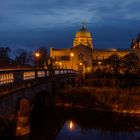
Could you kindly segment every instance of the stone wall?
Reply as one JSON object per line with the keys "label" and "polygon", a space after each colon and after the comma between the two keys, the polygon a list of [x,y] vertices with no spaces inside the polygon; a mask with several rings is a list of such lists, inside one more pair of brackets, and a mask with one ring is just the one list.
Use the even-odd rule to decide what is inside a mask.
{"label": "stone wall", "polygon": [[115,51],[105,50],[94,50],[92,56],[93,60],[102,60],[106,59],[110,56],[114,54],[117,54],[121,56],[122,57],[132,52],[131,50],[125,50],[119,51],[115,50],[117,51],[113,50]]}

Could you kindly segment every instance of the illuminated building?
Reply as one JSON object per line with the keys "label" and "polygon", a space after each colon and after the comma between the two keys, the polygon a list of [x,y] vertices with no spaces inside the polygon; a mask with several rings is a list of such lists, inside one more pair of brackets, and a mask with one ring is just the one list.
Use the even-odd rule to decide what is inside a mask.
{"label": "illuminated building", "polygon": [[132,49],[138,57],[140,61],[140,34],[138,34],[137,38],[132,41],[131,46]]}
{"label": "illuminated building", "polygon": [[93,49],[93,45],[91,36],[89,31],[84,27],[83,26],[80,30],[80,31],[77,32],[75,37],[74,40],[73,47],[75,47],[82,44],[83,45],[84,45],[91,48],[92,49]]}
{"label": "illuminated building", "polygon": [[138,34],[137,38],[133,40],[132,39],[131,48],[134,49],[140,49],[140,34]]}
{"label": "illuminated building", "polygon": [[[84,27],[82,27],[76,34],[76,35],[74,39],[73,47],[71,48],[62,49],[58,49],[50,48],[50,56],[54,61],[60,63],[61,61],[62,65],[61,68],[67,69],[71,69],[78,70],[82,72],[86,72],[88,69],[88,71],[92,69],[92,61],[93,45],[91,36],[89,31]],[[58,64],[57,63],[53,63],[53,66],[56,68],[60,68]]]}
{"label": "illuminated building", "polygon": [[[98,66],[103,68],[104,67],[102,62],[110,56],[114,54],[117,54],[123,57],[123,56],[132,52],[132,50],[123,50],[111,49],[101,50],[97,50],[93,48],[92,38],[90,32],[84,27],[82,27],[76,34],[73,42],[73,46],[72,48],[58,49],[50,48],[50,57],[52,58],[53,62],[53,67],[55,68],[72,69],[77,70],[83,72],[90,72],[91,70],[95,70]],[[59,63],[61,63],[61,68],[59,64]]]}
{"label": "illuminated building", "polygon": [[97,51],[97,49],[93,51],[92,62],[93,70],[95,70],[99,68],[102,69],[106,68],[106,64],[105,66],[104,62],[109,56],[116,54],[121,57],[122,57],[132,52],[132,50],[117,49],[98,49]]}

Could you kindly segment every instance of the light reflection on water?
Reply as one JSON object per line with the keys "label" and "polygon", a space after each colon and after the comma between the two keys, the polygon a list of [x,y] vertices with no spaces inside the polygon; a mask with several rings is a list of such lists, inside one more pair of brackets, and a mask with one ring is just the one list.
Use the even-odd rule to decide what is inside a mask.
{"label": "light reflection on water", "polygon": [[140,116],[138,117],[131,117],[120,114],[109,113],[92,111],[85,111],[71,110],[66,110],[62,108],[51,108],[47,110],[46,109],[41,111],[40,109],[31,113],[31,132],[29,136],[29,139],[25,138],[24,140],[140,140]]}
{"label": "light reflection on water", "polygon": [[59,132],[55,139],[56,140],[140,140],[140,131],[135,131],[131,130],[125,131],[118,131],[114,132],[116,131],[103,130],[92,128],[84,128],[79,125],[75,122],[71,120],[67,120],[60,131]]}

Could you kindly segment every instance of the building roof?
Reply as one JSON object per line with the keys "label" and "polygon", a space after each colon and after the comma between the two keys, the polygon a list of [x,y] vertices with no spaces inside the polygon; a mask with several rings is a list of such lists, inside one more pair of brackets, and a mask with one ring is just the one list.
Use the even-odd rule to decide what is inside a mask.
{"label": "building roof", "polygon": [[131,51],[131,49],[120,48],[116,49],[112,48],[107,48],[109,49],[94,49],[94,51],[105,52],[124,52]]}
{"label": "building roof", "polygon": [[82,38],[80,37],[85,38],[91,38],[90,32],[84,27],[83,27],[77,32],[76,33],[76,38]]}
{"label": "building roof", "polygon": [[53,51],[70,51],[70,48],[52,48]]}

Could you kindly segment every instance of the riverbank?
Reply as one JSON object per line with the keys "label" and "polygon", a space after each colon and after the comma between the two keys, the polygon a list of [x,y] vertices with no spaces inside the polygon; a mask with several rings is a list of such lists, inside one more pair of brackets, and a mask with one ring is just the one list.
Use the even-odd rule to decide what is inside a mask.
{"label": "riverbank", "polygon": [[140,115],[140,88],[127,88],[123,89],[108,87],[83,87],[81,88],[70,88],[58,91],[56,95],[55,104],[59,106],[63,106],[67,108],[75,108],[84,109],[101,111],[114,112],[127,114],[132,115]]}

